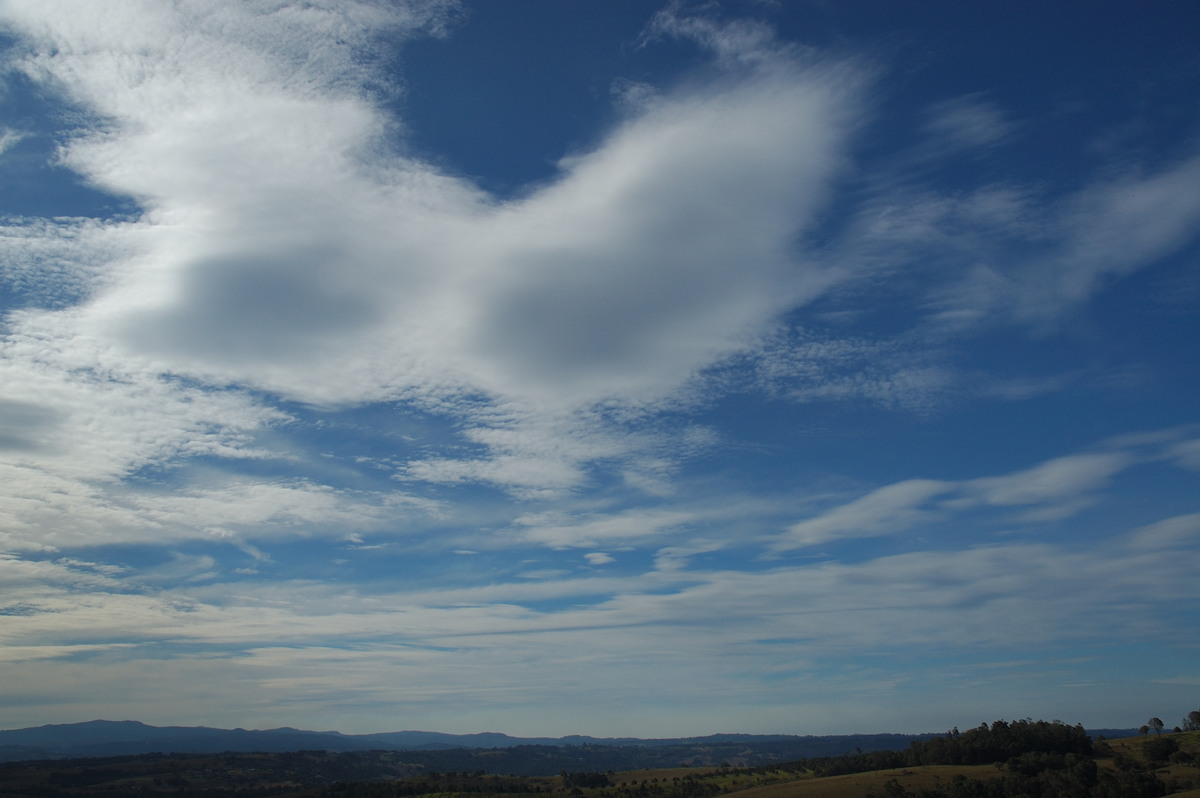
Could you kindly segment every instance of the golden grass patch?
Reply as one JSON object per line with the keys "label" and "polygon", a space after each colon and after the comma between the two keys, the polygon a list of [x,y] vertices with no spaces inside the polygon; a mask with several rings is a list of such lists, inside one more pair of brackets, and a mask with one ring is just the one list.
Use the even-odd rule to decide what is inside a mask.
{"label": "golden grass patch", "polygon": [[859,798],[868,792],[882,793],[885,784],[893,778],[907,789],[920,789],[949,784],[958,774],[971,779],[985,779],[999,777],[1002,772],[992,765],[968,766],[948,766],[918,766],[818,778],[801,778],[787,783],[761,786],[726,794],[723,798],[819,798]]}

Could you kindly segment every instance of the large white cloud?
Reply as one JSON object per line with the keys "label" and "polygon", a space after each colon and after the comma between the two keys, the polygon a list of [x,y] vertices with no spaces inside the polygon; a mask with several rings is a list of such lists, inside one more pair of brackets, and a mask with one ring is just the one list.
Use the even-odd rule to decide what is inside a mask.
{"label": "large white cloud", "polygon": [[138,198],[148,212],[133,228],[116,283],[90,303],[77,322],[136,359],[148,359],[162,370],[253,384],[305,401],[354,403],[447,382],[495,396],[570,407],[612,397],[646,399],[668,394],[715,357],[748,343],[782,310],[823,290],[830,277],[795,261],[793,244],[836,172],[854,100],[854,80],[847,70],[802,68],[783,59],[720,83],[667,95],[618,128],[594,151],[564,161],[562,177],[521,201],[499,205],[466,184],[401,155],[388,141],[389,120],[354,81],[353,45],[365,46],[374,25],[424,22],[411,8],[353,4],[303,11],[275,4],[118,5],[108,8],[11,3],[7,10],[16,27],[33,39],[24,70],[98,115],[104,127],[69,141],[62,159],[103,189]]}
{"label": "large white cloud", "polygon": [[[206,386],[262,389],[279,398],[329,406],[399,399],[468,420],[463,434],[485,447],[482,459],[421,457],[400,469],[404,480],[492,482],[524,496],[580,485],[588,462],[629,458],[631,476],[663,448],[661,436],[628,435],[589,407],[640,406],[670,397],[716,360],[753,344],[789,309],[825,292],[843,272],[802,258],[796,244],[844,164],[844,145],[857,117],[861,75],[847,64],[806,64],[758,30],[690,29],[668,14],[657,19],[657,32],[694,37],[721,54],[727,69],[711,80],[694,82],[649,98],[592,149],[563,159],[557,179],[505,203],[404,153],[402,126],[379,101],[402,88],[372,68],[383,30],[393,43],[440,28],[451,8],[447,3],[120,3],[109,5],[9,2],[3,8],[8,26],[22,37],[16,68],[92,116],[61,147],[60,161],[105,191],[136,199],[144,213],[131,221],[16,224],[0,248],[0,270],[45,309],[8,316],[11,367],[25,372],[70,363],[100,372],[86,381],[72,368],[58,371],[59,390],[45,392],[47,414],[76,394],[114,393],[105,380],[156,394],[161,406],[133,412],[148,427],[180,414],[245,436],[247,411],[211,407],[202,420],[192,403]],[[110,445],[109,474],[137,470],[150,456]],[[194,426],[161,436],[156,458],[185,453]],[[154,389],[165,377],[189,380],[187,391]]]}

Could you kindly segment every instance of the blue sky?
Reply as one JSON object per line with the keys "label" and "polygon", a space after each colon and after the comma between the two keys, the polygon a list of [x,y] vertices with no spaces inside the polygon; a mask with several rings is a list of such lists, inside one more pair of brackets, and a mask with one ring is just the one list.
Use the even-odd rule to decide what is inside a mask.
{"label": "blue sky", "polygon": [[449,2],[64,2],[3,0],[0,129],[0,697],[7,728],[102,718],[233,727],[664,736],[735,732],[920,732],[1028,715],[1112,727],[1180,716],[1197,705],[1200,544],[1200,107],[1199,8],[1189,3]]}

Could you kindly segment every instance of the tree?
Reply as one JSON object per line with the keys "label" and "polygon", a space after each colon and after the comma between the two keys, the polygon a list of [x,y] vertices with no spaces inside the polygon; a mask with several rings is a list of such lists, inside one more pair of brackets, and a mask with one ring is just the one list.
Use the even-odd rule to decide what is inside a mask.
{"label": "tree", "polygon": [[1160,734],[1164,725],[1163,721],[1159,718],[1153,717],[1147,721],[1147,725],[1154,730],[1156,734]]}
{"label": "tree", "polygon": [[1163,763],[1167,761],[1172,754],[1179,750],[1179,744],[1173,737],[1157,737],[1143,742],[1143,751],[1147,760],[1151,763]]}
{"label": "tree", "polygon": [[1200,730],[1200,710],[1193,710],[1184,717],[1183,729],[1187,731],[1195,731]]}

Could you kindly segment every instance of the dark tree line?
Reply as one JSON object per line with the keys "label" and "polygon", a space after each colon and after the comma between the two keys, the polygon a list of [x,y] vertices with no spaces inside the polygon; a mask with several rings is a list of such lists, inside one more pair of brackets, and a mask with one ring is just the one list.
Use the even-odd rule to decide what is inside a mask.
{"label": "dark tree line", "polygon": [[[894,779],[888,782],[880,793],[869,794],[868,798],[1085,798],[1154,798],[1168,794],[1168,785],[1158,778],[1155,769],[1169,763],[1191,764],[1196,757],[1182,750],[1177,740],[1157,733],[1142,744],[1145,763],[1123,753],[1113,756],[1114,771],[1099,768],[1094,757],[1112,755],[1110,747],[1104,742],[1093,743],[1079,726],[1070,727],[1057,723],[1020,721],[1013,723],[999,722],[960,734],[954,733],[922,743],[914,743],[908,754],[917,756],[916,764],[984,764],[994,761],[1003,772],[999,778],[971,779],[958,774],[948,785],[909,790]],[[1154,718],[1142,729],[1161,732],[1161,722]],[[1024,745],[1030,748],[1005,757],[994,755],[1006,751],[1014,751]],[[1188,716],[1200,730],[1200,711]]]}
{"label": "dark tree line", "polygon": [[956,728],[945,736],[911,744],[907,765],[972,765],[1002,762],[1021,755],[1031,753],[1090,756],[1094,753],[1093,742],[1081,725],[1071,726],[1059,722],[1031,721],[1026,719],[1012,722],[1001,720],[959,733]]}
{"label": "dark tree line", "polygon": [[956,728],[941,736],[912,742],[906,750],[890,751],[855,752],[833,757],[814,757],[778,766],[765,766],[756,770],[787,768],[795,770],[812,771],[819,777],[925,765],[974,765],[1004,762],[1014,757],[1032,753],[1091,757],[1094,753],[1093,742],[1081,725],[1071,726],[1058,722],[1034,721],[1026,719],[1014,721],[1000,720],[961,732]]}
{"label": "dark tree line", "polygon": [[[812,758],[788,765],[814,771],[818,777],[926,765],[970,765],[997,764],[1004,773],[996,779],[971,779],[959,774],[949,784],[910,791],[893,778],[873,798],[1089,798],[1155,798],[1166,794],[1166,787],[1151,770],[1129,757],[1115,757],[1116,771],[1101,770],[1093,757],[1108,751],[1100,751],[1080,725],[1070,726],[1057,722],[1023,720],[999,721],[962,732],[955,729],[940,737],[912,743],[906,751],[857,752],[838,757]],[[1148,760],[1152,763],[1178,755],[1178,745],[1168,737],[1156,737],[1146,741]]]}

